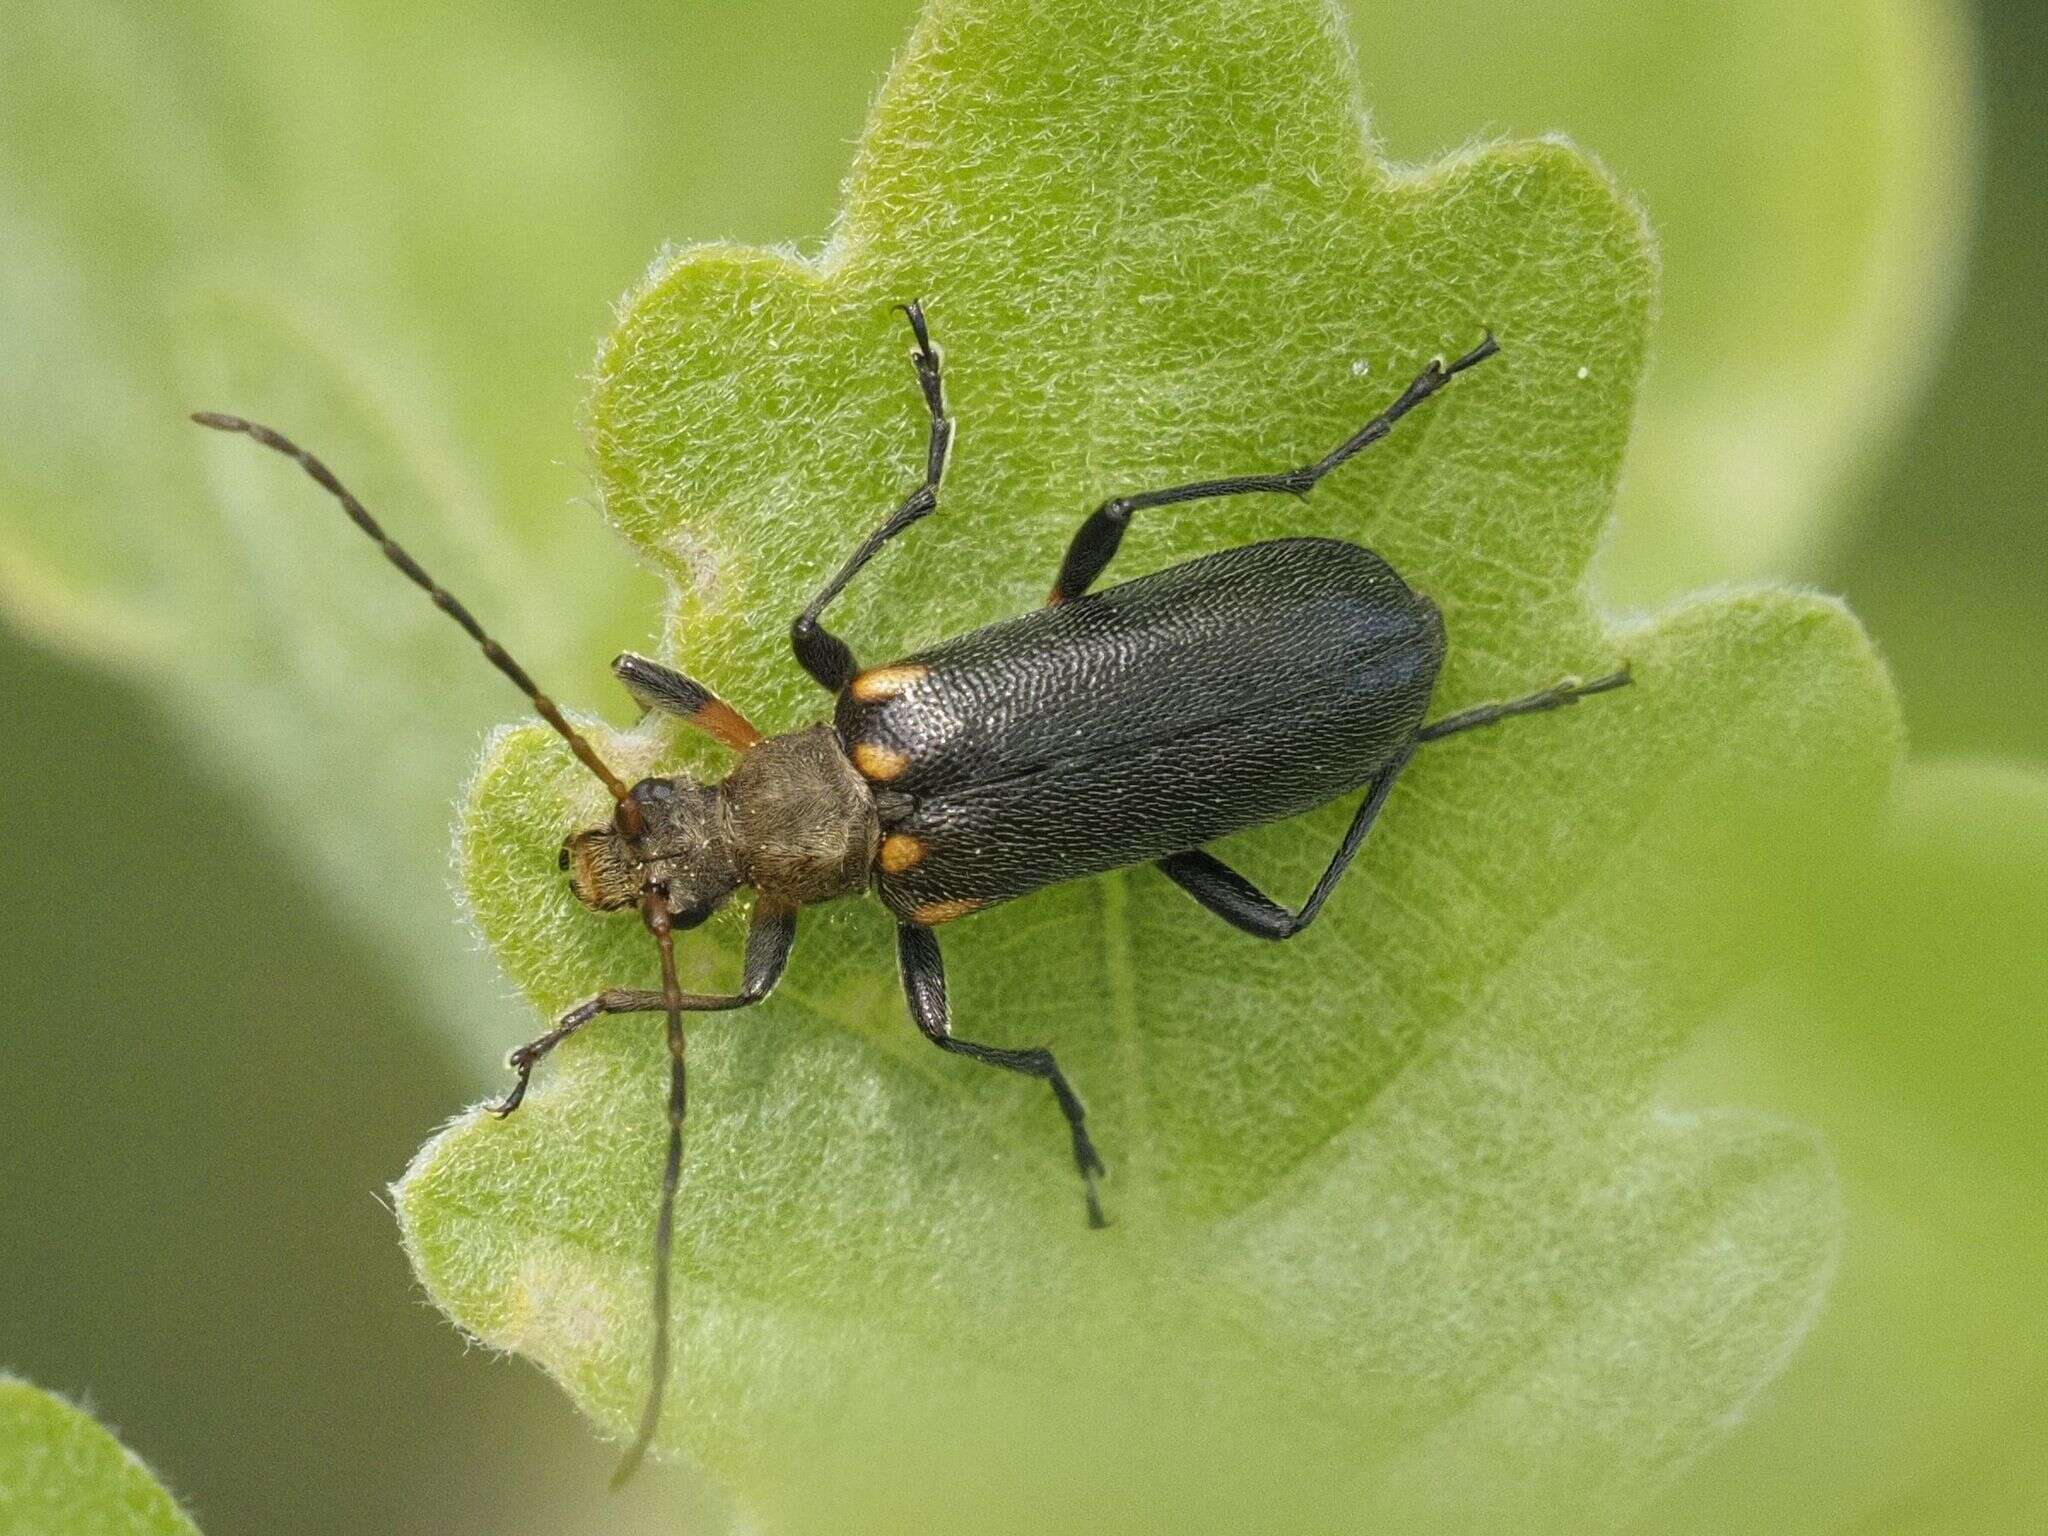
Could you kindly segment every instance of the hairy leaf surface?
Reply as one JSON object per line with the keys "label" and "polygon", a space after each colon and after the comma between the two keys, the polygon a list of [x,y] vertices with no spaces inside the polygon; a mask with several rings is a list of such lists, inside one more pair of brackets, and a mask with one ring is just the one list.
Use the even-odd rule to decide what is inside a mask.
{"label": "hairy leaf surface", "polygon": [[16,1378],[0,1376],[0,1536],[197,1536],[197,1530],[142,1462],[85,1412]]}
{"label": "hairy leaf surface", "polygon": [[[1059,1048],[1113,1165],[1111,1232],[1086,1232],[1057,1120],[1041,1089],[932,1052],[905,1021],[884,918],[866,902],[809,914],[787,982],[763,1008],[693,1025],[690,1147],[677,1248],[681,1361],[664,1433],[791,1529],[945,1517],[979,1528],[1237,1529],[1280,1512],[1342,1528],[1467,1529],[1478,1519],[1614,1524],[1725,1426],[1795,1345],[1819,1297],[1837,1240],[1834,1185],[1810,1136],[1742,1113],[1676,1114],[1652,1098],[1655,1074],[1747,967],[1727,882],[1770,879],[1757,819],[1860,815],[1879,801],[1896,748],[1889,689],[1855,622],[1824,599],[1764,591],[1705,598],[1623,627],[1592,610],[1583,578],[1609,516],[1645,346],[1654,270],[1643,222],[1593,163],[1556,141],[1492,147],[1397,176],[1371,158],[1340,18],[1323,0],[1197,0],[1137,9],[1085,0],[933,0],[872,114],[832,242],[817,260],[724,246],[678,252],[630,300],[600,360],[589,422],[607,515],[671,583],[670,656],[770,729],[802,724],[828,707],[787,656],[787,620],[916,477],[923,427],[896,301],[925,299],[962,429],[941,512],[880,558],[832,615],[870,663],[1039,602],[1079,516],[1107,494],[1312,459],[1385,404],[1428,359],[1497,332],[1504,350],[1310,497],[1191,505],[1139,521],[1112,575],[1127,577],[1229,542],[1306,532],[1370,541],[1443,606],[1453,641],[1440,710],[1633,661],[1637,689],[1424,752],[1322,922],[1292,945],[1266,947],[1218,926],[1150,870],[1045,893],[943,932],[960,1034]],[[658,1023],[613,1019],[564,1046],[517,1117],[460,1121],[426,1150],[398,1191],[409,1245],[429,1290],[468,1331],[535,1358],[616,1431],[644,1389],[649,1231],[661,1133]],[[604,812],[603,796],[543,731],[501,734],[470,789],[463,875],[481,927],[516,981],[544,1009],[654,973],[644,934],[576,907],[554,863],[563,832]],[[1333,848],[1351,808],[1334,806],[1226,849],[1258,881],[1297,900]],[[600,737],[632,772],[715,760],[654,724]],[[691,983],[730,978],[740,913],[691,940]]]}

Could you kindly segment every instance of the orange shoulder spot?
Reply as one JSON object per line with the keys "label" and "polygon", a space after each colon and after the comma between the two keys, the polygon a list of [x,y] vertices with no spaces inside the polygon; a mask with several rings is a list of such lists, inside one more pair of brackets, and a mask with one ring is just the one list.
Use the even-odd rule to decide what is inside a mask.
{"label": "orange shoulder spot", "polygon": [[858,674],[849,685],[849,691],[856,700],[867,703],[876,703],[892,699],[927,675],[928,669],[920,665],[893,665],[872,669]]}
{"label": "orange shoulder spot", "polygon": [[858,742],[853,746],[851,755],[853,763],[863,776],[872,781],[887,782],[899,777],[910,765],[906,755],[891,748],[868,742]]}
{"label": "orange shoulder spot", "polygon": [[985,903],[979,899],[962,898],[925,903],[910,912],[910,920],[922,926],[933,927],[961,918],[981,908]]}
{"label": "orange shoulder spot", "polygon": [[893,875],[904,873],[922,861],[927,851],[925,842],[910,833],[892,832],[883,838],[879,851],[878,862],[883,872]]}

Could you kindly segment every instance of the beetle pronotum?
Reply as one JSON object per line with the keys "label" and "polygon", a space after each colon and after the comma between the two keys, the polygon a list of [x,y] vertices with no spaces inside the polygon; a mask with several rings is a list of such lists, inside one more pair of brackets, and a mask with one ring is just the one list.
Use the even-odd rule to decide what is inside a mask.
{"label": "beetle pronotum", "polygon": [[[785,969],[801,908],[873,889],[896,920],[900,970],[913,1021],[938,1048],[1045,1081],[1064,1115],[1091,1225],[1104,1225],[1097,1185],[1104,1172],[1077,1096],[1049,1049],[992,1046],[953,1035],[936,927],[1046,885],[1149,862],[1216,916],[1259,939],[1288,940],[1314,921],[1379,815],[1398,776],[1423,744],[1626,685],[1628,668],[1424,723],[1446,647],[1441,613],[1369,549],[1333,539],[1291,538],[1232,548],[1094,593],[1136,511],[1264,491],[1304,495],[1452,379],[1498,351],[1492,334],[1455,362],[1432,361],[1387,409],[1322,458],[1289,471],[1204,481],[1109,499],[1074,534],[1044,607],[863,672],[846,642],[822,626],[823,611],[882,547],[935,510],[952,440],[940,365],[920,304],[907,304],[912,361],[930,419],[923,481],[851,555],[790,626],[795,659],[835,701],[834,720],[765,739],[738,711],[680,672],[629,652],[612,669],[641,707],[687,721],[739,755],[733,772],[716,785],[656,776],[627,785],[502,647],[396,543],[322,462],[271,429],[232,415],[197,413],[200,425],[244,434],[296,461],[524,694],[615,799],[610,820],[569,834],[559,856],[578,899],[601,912],[635,907],[658,950],[661,990],[607,989],[509,1055],[517,1079],[494,1113],[515,1111],[539,1059],[602,1014],[663,1012],[670,1054],[669,1136],[655,1223],[651,1384],[637,1431],[613,1481],[624,1482],[647,1453],[659,1420],[670,1358],[670,1253],[686,1098],[683,1014],[738,1009],[765,999]],[[1203,848],[1235,831],[1301,813],[1360,788],[1365,793],[1339,846],[1302,907],[1289,911]],[[679,985],[673,935],[701,923],[741,886],[755,893],[738,992],[686,994]]]}

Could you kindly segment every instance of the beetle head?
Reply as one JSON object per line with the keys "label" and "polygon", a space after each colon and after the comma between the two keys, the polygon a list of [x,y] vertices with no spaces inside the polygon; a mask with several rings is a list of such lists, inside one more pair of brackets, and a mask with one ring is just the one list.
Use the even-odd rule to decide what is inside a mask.
{"label": "beetle head", "polygon": [[[691,928],[707,919],[740,884],[718,788],[680,778],[646,778],[631,788],[631,813],[623,806],[612,822],[576,831],[561,845],[560,867],[569,872],[573,891],[584,904],[605,912],[637,905],[649,889],[662,894],[677,929]],[[637,819],[637,834],[625,830]]]}

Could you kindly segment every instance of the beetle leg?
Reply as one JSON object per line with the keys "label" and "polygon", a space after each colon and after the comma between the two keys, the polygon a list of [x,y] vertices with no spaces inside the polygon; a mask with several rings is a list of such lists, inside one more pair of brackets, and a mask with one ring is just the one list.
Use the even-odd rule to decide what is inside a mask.
{"label": "beetle leg", "polygon": [[[681,1006],[687,1012],[727,1012],[761,1002],[779,981],[793,945],[796,922],[794,913],[780,910],[763,913],[758,907],[748,935],[741,991],[727,995],[683,994]],[[500,1119],[512,1113],[523,1101],[534,1066],[564,1040],[597,1017],[610,1014],[664,1011],[664,993],[658,990],[612,988],[598,994],[565,1013],[551,1030],[509,1053],[507,1063],[517,1074],[515,1085],[503,1100],[486,1107]]]}
{"label": "beetle leg", "polygon": [[839,693],[859,670],[850,646],[819,623],[824,609],[883,546],[936,509],[939,488],[948,462],[953,426],[945,411],[940,356],[932,346],[920,303],[901,306],[916,337],[911,357],[931,419],[925,478],[884,523],[869,535],[791,626],[791,645],[800,664],[827,692]]}
{"label": "beetle leg", "polygon": [[1192,483],[1104,501],[1084,522],[1071,541],[1047,601],[1052,605],[1083,595],[1114,557],[1134,512],[1169,504],[1261,492],[1275,492],[1306,496],[1323,477],[1384,436],[1403,415],[1441,389],[1451,377],[1485,360],[1500,349],[1490,331],[1476,348],[1449,364],[1433,359],[1392,405],[1320,460],[1283,473],[1232,477]]}
{"label": "beetle leg", "polygon": [[761,740],[759,731],[733,708],[687,675],[635,653],[625,652],[614,658],[610,668],[641,708],[685,720],[735,750],[748,750]]}
{"label": "beetle leg", "polygon": [[615,988],[599,994],[565,1013],[549,1031],[508,1053],[507,1065],[518,1073],[515,1085],[503,1100],[488,1106],[491,1113],[502,1118],[516,1110],[524,1098],[534,1066],[564,1040],[595,1018],[606,1014],[657,1011],[664,1007],[662,993],[655,991]]}
{"label": "beetle leg", "polygon": [[1567,678],[1549,688],[1517,699],[1475,707],[1424,726],[1417,732],[1416,741],[1421,742],[1437,740],[1464,731],[1493,724],[1506,718],[1551,710],[1574,703],[1581,698],[1628,686],[1632,681],[1631,669],[1625,662],[1620,670],[1589,682]]}
{"label": "beetle leg", "polygon": [[1397,777],[1414,753],[1412,746],[1374,778],[1337,851],[1301,909],[1290,913],[1224,862],[1201,850],[1186,851],[1157,861],[1157,867],[1215,915],[1252,936],[1277,941],[1289,939],[1313,922],[1363,843],[1381,811]]}
{"label": "beetle leg", "polygon": [[943,1050],[1046,1081],[1068,1122],[1075,1161],[1082,1177],[1089,1224],[1099,1228],[1107,1225],[1099,1200],[1096,1181],[1106,1173],[1085,1127],[1085,1109],[1049,1050],[1044,1048],[1006,1049],[957,1038],[951,1031],[942,958],[936,937],[928,927],[902,922],[898,929],[898,950],[903,983],[913,1018],[926,1038]]}

